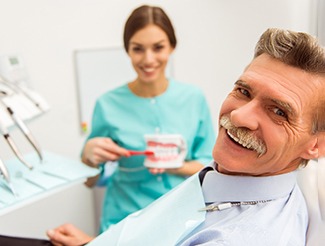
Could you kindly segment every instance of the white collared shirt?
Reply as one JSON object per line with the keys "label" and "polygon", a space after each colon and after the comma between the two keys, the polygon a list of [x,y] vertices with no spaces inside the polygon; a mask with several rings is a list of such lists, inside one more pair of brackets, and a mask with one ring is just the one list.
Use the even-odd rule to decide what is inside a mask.
{"label": "white collared shirt", "polygon": [[294,246],[305,245],[308,216],[307,210],[303,196],[296,182],[296,172],[273,176],[265,177],[234,176],[224,175],[215,170],[206,173],[202,185],[202,189],[205,201],[207,205],[212,203],[217,204],[232,202],[246,202],[257,201],[257,205],[244,205],[232,207],[221,211],[215,211],[207,212],[206,220],[183,240],[178,245],[184,246],[193,245],[222,245],[237,246],[268,245],[273,246],[290,245]]}

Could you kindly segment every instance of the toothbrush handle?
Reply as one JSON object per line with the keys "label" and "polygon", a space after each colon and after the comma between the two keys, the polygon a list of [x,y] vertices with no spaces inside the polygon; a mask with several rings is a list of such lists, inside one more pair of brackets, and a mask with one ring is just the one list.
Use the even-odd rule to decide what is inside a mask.
{"label": "toothbrush handle", "polygon": [[154,153],[155,152],[146,150],[144,151],[139,151],[129,150],[129,154],[132,155],[146,155],[146,156],[150,155],[154,155]]}

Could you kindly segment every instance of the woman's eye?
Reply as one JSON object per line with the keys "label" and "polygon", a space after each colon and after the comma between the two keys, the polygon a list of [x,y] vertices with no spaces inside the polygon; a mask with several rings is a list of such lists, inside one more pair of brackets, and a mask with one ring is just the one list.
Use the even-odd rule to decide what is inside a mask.
{"label": "woman's eye", "polygon": [[137,52],[141,52],[142,50],[142,48],[140,47],[134,47],[133,46],[132,51]]}
{"label": "woman's eye", "polygon": [[159,46],[155,46],[154,49],[155,51],[159,51],[163,49],[165,47],[161,45],[157,45]]}

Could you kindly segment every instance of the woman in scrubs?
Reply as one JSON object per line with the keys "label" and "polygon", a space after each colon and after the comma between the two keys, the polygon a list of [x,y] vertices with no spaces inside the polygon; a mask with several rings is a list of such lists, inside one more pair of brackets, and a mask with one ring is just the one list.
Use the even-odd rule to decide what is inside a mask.
{"label": "woman in scrubs", "polygon": [[[137,75],[133,80],[117,88],[107,92],[97,99],[93,113],[92,129],[82,151],[82,161],[89,166],[102,168],[103,172],[98,176],[87,181],[89,186],[104,182],[107,187],[102,209],[100,232],[104,231],[111,225],[117,223],[131,213],[143,208],[199,170],[211,161],[211,152],[215,139],[215,135],[207,102],[201,90],[195,86],[177,81],[166,77],[165,70],[170,57],[174,50],[177,42],[171,21],[161,8],[145,5],[134,10],[129,17],[125,25],[124,34],[124,46]],[[145,156],[130,156],[129,150],[146,150],[146,144],[144,138],[144,134],[180,134],[185,139],[187,147],[187,153],[182,167],[165,169],[159,168],[146,168],[144,164]],[[118,165],[115,171],[108,179],[104,179],[104,172],[105,162],[117,161]]]}

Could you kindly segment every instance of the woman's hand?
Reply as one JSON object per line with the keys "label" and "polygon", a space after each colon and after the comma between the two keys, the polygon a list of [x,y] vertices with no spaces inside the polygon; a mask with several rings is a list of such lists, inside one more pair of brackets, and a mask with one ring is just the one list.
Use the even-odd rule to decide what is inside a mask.
{"label": "woman's hand", "polygon": [[94,239],[94,238],[86,234],[71,224],[65,224],[53,229],[47,231],[47,235],[52,243],[56,246],[80,246],[85,244],[89,242]]}
{"label": "woman's hand", "polygon": [[164,173],[166,170],[165,168],[148,168],[149,172],[155,175],[158,174]]}
{"label": "woman's hand", "polygon": [[86,164],[93,167],[96,167],[101,163],[109,161],[114,161],[119,159],[123,156],[129,156],[129,152],[126,149],[122,148],[109,138],[97,137],[99,138],[95,138],[88,140],[84,148],[82,156],[82,161]]}

